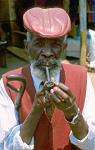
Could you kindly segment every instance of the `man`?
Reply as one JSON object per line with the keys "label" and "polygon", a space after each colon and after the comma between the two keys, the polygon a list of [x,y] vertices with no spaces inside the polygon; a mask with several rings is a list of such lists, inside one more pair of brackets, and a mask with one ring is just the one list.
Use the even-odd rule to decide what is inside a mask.
{"label": "man", "polygon": [[[95,110],[94,108],[95,104],[95,96],[93,88],[90,80],[88,75],[86,71],[83,67],[76,65],[65,64],[61,64],[61,63],[66,45],[65,41],[67,33],[70,31],[70,19],[67,13],[63,9],[59,8],[50,8],[46,9],[38,8],[32,8],[25,13],[23,18],[24,20],[24,25],[28,32],[28,43],[27,45],[29,53],[31,64],[22,68],[22,67],[4,74],[0,82],[0,146],[1,150],[33,150],[31,149],[40,150],[72,150],[77,149],[90,150],[88,149],[95,150],[95,118],[94,114]],[[6,86],[7,82],[6,78],[14,74],[23,75],[26,79],[26,89],[23,95],[19,109],[19,114],[15,109],[14,104],[17,99],[16,94]],[[14,86],[17,88],[20,86],[19,82],[15,81],[11,82],[11,87]],[[20,122],[17,121],[20,119]]]}

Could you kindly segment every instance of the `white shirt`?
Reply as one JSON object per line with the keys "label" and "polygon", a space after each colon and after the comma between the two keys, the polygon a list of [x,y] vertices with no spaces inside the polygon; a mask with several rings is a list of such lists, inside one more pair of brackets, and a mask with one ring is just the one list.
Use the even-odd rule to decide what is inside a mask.
{"label": "white shirt", "polygon": [[[33,138],[30,145],[27,145],[25,142],[24,144],[19,134],[20,132],[20,126],[18,122],[18,115],[16,111],[15,110],[14,105],[12,101],[9,96],[8,96],[4,87],[2,79],[1,78],[0,85],[0,150],[33,150],[34,139]],[[89,126],[89,132],[87,136],[84,139],[80,140],[76,139],[73,135],[74,134],[70,133],[70,139],[72,143],[76,145],[83,150],[95,150],[95,95],[93,87],[90,79],[88,75],[87,76],[87,84],[86,95],[85,102],[83,110],[83,115]],[[37,81],[37,78],[35,83],[35,79],[33,77],[34,81],[34,84],[37,89],[36,85]],[[57,76],[56,80],[60,79],[59,78],[59,76]]]}

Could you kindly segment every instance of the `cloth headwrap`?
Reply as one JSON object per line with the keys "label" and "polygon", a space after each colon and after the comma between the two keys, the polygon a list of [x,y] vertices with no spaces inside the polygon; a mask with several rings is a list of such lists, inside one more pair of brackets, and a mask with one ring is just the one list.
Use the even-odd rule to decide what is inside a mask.
{"label": "cloth headwrap", "polygon": [[23,17],[24,27],[28,30],[26,31],[37,33],[39,36],[44,37],[51,38],[55,38],[60,37],[65,35],[70,31],[71,27],[71,22],[69,16],[64,9],[58,8],[47,8],[45,9],[37,7],[33,7],[35,8],[30,9],[24,13]]}

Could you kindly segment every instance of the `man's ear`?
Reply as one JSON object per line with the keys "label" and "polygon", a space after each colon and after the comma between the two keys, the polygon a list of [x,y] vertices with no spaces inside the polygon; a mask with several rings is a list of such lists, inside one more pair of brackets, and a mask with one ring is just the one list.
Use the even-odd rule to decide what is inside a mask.
{"label": "man's ear", "polygon": [[63,47],[61,48],[66,49],[67,47],[67,41],[68,43],[67,39],[67,35],[64,36],[63,45],[62,44]]}
{"label": "man's ear", "polygon": [[63,50],[67,48],[67,43],[64,43],[62,46]]}
{"label": "man's ear", "polygon": [[28,42],[25,38],[24,40],[24,45],[25,49],[28,49]]}

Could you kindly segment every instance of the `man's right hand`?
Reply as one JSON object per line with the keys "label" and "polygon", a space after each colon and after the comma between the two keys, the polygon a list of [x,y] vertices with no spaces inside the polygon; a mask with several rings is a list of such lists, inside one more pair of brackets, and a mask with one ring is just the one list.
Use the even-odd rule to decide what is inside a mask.
{"label": "man's right hand", "polygon": [[35,94],[35,96],[33,104],[30,112],[23,123],[20,129],[20,135],[22,139],[25,143],[30,144],[31,140],[34,135],[34,133],[40,118],[44,110],[44,100],[45,94],[44,89],[41,89],[40,91]]}

